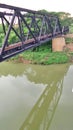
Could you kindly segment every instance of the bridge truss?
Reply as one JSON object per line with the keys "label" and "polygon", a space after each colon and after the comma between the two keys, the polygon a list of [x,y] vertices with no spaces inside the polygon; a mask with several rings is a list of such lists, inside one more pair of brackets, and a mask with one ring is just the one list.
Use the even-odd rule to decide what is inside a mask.
{"label": "bridge truss", "polygon": [[61,27],[61,25],[58,17],[42,13],[38,11],[34,11],[18,7],[2,4],[0,4],[0,24],[1,28],[0,35],[0,62],[11,57],[28,49],[33,48],[39,46],[44,43],[54,38],[55,37],[60,36],[66,34],[69,30],[69,28],[64,26],[65,27]]}

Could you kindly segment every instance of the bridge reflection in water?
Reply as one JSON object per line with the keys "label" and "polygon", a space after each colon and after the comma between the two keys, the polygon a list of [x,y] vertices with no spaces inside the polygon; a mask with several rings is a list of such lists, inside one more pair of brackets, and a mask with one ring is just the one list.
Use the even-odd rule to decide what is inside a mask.
{"label": "bridge reflection in water", "polygon": [[[13,101],[14,103],[13,105],[15,105],[15,103],[14,100],[16,101],[16,103],[18,104],[18,109],[17,109],[17,106],[14,106],[15,107],[15,111],[13,111],[13,114],[12,111],[10,111],[11,113],[9,113],[9,111],[8,111],[9,117],[8,120],[11,120],[8,122],[9,126],[7,125],[6,120],[7,120],[7,117],[6,117],[6,120],[3,118],[3,128],[5,128],[5,130],[10,130],[11,127],[12,126],[12,130],[16,130],[16,128],[17,126],[14,126],[17,125],[18,122],[18,125],[19,125],[18,128],[17,128],[18,130],[49,130],[49,126],[52,123],[53,115],[54,115],[58,103],[62,92],[62,89],[63,89],[63,79],[64,79],[64,76],[66,73],[68,69],[69,65],[66,64],[63,64],[61,65],[60,63],[59,65],[49,65],[49,66],[41,66],[41,65],[23,65],[23,64],[2,63],[2,64],[0,64],[0,65],[3,68],[3,66],[6,67],[5,71],[4,69],[1,69],[0,75],[5,75],[5,77],[10,74],[10,75],[13,75],[14,78],[14,81],[12,80],[12,77],[11,80],[9,81],[9,78],[7,78],[8,79],[9,87],[10,88],[10,82],[15,84],[12,84],[11,89],[9,89],[8,93],[9,93],[10,96],[10,93],[11,93],[12,97],[11,97],[13,100],[10,99],[10,100],[7,99],[8,103],[9,103],[9,100],[11,104],[11,101]],[[40,94],[36,94],[36,93],[40,93],[41,92],[40,89],[37,88],[38,89],[38,91],[36,91],[36,87],[38,87],[38,84],[41,85],[42,84],[45,85],[45,86],[40,96]],[[18,96],[17,97],[19,97],[18,99],[21,97],[21,95],[24,96],[24,98],[21,98],[21,100],[18,100],[17,99],[15,100],[16,96],[15,94],[18,93]],[[24,88],[25,85],[27,88],[26,83],[30,83],[28,84],[27,92],[28,96],[24,96],[26,94],[26,91],[25,91],[26,89]],[[30,112],[28,111],[28,109],[31,109],[30,104],[32,107],[36,100],[36,103],[32,109],[32,110],[30,110]],[[20,101],[23,99],[23,100],[22,102],[24,105],[21,105]],[[12,115],[15,114],[15,116],[12,117],[10,117],[10,114],[12,114]],[[33,96],[34,96],[34,99],[35,99],[34,102],[32,101],[31,103],[31,100],[33,100]],[[27,111],[28,116],[26,117],[26,113],[25,113]],[[9,128],[9,129],[6,129],[5,125],[4,124],[6,124],[7,128]],[[13,93],[11,93],[11,91],[13,87]],[[18,91],[14,94],[15,90]],[[27,77],[27,79],[25,80],[25,77]],[[28,98],[30,98],[28,102]],[[15,95],[15,97],[13,98],[14,95]],[[25,102],[26,99],[27,103]],[[19,80],[19,82],[16,81]],[[0,86],[1,86],[1,83],[0,83]],[[35,87],[35,85],[37,85],[37,86]],[[31,90],[32,92],[29,92]],[[30,103],[29,105],[27,104]],[[3,129],[1,128],[0,130]],[[7,87],[5,86],[5,88]],[[21,86],[23,86],[22,88]],[[16,88],[18,88],[17,90]],[[22,91],[24,92],[22,93]],[[38,92],[39,90],[40,92]],[[38,100],[36,98],[38,98]],[[22,106],[20,107],[20,105]],[[27,105],[26,107],[25,105]],[[28,106],[30,107],[28,108]],[[18,116],[17,114],[19,114]],[[33,105],[32,102],[33,102]],[[21,118],[21,119],[18,119]],[[33,88],[34,87],[34,89]],[[36,93],[35,92],[36,91]],[[9,106],[7,108],[8,108]],[[6,110],[5,111],[6,112]],[[13,118],[14,117],[14,119]]]}
{"label": "bridge reflection in water", "polygon": [[24,122],[19,130],[48,130],[49,127],[55,111],[57,105],[61,95],[63,86],[62,83],[63,80],[58,81],[60,82],[56,82],[56,81],[51,83],[50,88],[48,85],[46,88],[35,105],[34,106],[30,113],[29,114],[27,118]]}

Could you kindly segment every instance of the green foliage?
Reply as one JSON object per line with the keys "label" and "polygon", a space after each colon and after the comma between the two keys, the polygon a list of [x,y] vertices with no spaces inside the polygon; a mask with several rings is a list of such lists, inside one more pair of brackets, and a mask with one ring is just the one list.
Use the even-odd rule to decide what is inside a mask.
{"label": "green foliage", "polygon": [[2,32],[0,35],[0,48],[2,46],[4,38],[4,34]]}
{"label": "green foliage", "polygon": [[73,22],[69,27],[70,34],[71,33],[73,33]]}
{"label": "green foliage", "polygon": [[19,39],[13,31],[11,31],[9,36],[8,41],[9,44],[18,42],[19,40]]}
{"label": "green foliage", "polygon": [[73,33],[73,29],[72,30],[71,28],[73,28],[73,18],[72,16],[71,18],[71,14],[66,12],[49,12],[45,10],[40,10],[40,12],[48,14],[55,16],[58,16],[61,26],[69,26],[70,27],[70,34],[71,33]]}
{"label": "green foliage", "polygon": [[59,64],[68,62],[68,57],[65,53],[59,52],[54,52],[50,54],[49,53],[48,60],[45,61],[45,64]]}
{"label": "green foliage", "polygon": [[[67,63],[69,60],[69,58],[66,52],[52,52],[52,46],[51,42],[48,42],[44,44],[39,47],[38,47],[34,49],[28,50],[24,52],[21,54],[20,53],[21,57],[23,57],[24,60],[30,60],[32,63],[37,64],[45,64],[43,65],[56,64]],[[18,59],[16,56],[15,59]]]}
{"label": "green foliage", "polygon": [[72,43],[73,43],[73,38],[65,38],[65,40],[67,44]]}
{"label": "green foliage", "polygon": [[67,63],[69,61],[69,57],[68,57],[66,52],[51,52],[51,46],[48,47],[48,44],[46,43],[47,44],[40,47],[39,46],[39,50],[35,51],[29,51],[29,50],[22,53],[22,58],[23,56],[24,60],[30,60],[32,63],[37,64],[45,64],[43,65],[56,64]]}
{"label": "green foliage", "polygon": [[3,28],[1,23],[0,26],[0,33],[3,33]]}

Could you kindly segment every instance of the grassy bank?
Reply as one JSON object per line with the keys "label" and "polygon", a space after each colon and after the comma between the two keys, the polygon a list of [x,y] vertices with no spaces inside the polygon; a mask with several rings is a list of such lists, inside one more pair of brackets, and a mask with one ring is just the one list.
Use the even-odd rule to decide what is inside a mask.
{"label": "grassy bank", "polygon": [[53,64],[58,64],[67,63],[73,60],[73,53],[67,52],[68,51],[60,52],[52,52],[51,45],[51,41],[50,43],[46,43],[46,45],[43,45],[39,47],[35,48],[31,50],[26,51],[20,54],[15,57],[12,58],[12,60],[20,62],[24,62],[25,64],[25,61],[30,61],[30,63],[35,64],[42,64],[46,65]]}

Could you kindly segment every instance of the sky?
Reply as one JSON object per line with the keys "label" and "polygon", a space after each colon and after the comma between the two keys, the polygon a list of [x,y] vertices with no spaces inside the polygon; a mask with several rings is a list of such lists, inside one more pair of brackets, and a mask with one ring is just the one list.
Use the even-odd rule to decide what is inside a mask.
{"label": "sky", "polygon": [[48,11],[56,11],[57,12],[62,11],[67,12],[71,14],[72,17],[73,15],[73,3],[72,5],[73,1],[72,3],[73,0],[4,0],[4,3],[3,0],[0,0],[0,3],[7,4],[11,5],[25,8],[33,10],[39,10],[44,9]]}

